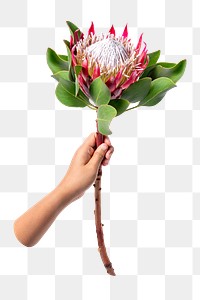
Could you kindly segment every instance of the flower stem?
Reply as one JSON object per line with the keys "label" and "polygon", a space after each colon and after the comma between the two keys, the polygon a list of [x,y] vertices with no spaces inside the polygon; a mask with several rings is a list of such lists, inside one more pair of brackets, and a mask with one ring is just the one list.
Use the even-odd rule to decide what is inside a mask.
{"label": "flower stem", "polygon": [[128,111],[139,107],[140,105],[138,103],[138,105],[127,109],[126,111]]}
{"label": "flower stem", "polygon": [[[114,276],[116,275],[112,266],[112,264],[109,259],[104,242],[103,227],[102,229],[103,224],[101,222],[101,185],[102,169],[102,165],[100,165],[96,179],[94,184],[95,192],[95,212],[94,210],[95,218],[96,229],[98,244],[98,250],[100,254],[103,263],[106,269],[108,274]],[[96,146],[97,147],[101,144],[102,144],[104,140],[104,136],[98,131],[98,123],[96,120],[97,127]]]}
{"label": "flower stem", "polygon": [[87,105],[88,107],[94,110],[98,110],[92,105]]}

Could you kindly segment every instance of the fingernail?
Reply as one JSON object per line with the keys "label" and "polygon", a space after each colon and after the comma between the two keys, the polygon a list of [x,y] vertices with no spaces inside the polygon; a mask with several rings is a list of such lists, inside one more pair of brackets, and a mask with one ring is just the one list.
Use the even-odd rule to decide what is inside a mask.
{"label": "fingernail", "polygon": [[108,149],[108,145],[104,143],[102,144],[101,145],[101,149],[104,151]]}

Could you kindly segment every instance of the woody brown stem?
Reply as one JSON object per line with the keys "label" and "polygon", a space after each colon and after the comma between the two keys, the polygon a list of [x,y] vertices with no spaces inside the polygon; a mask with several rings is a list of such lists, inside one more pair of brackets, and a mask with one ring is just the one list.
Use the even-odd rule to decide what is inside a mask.
{"label": "woody brown stem", "polygon": [[[98,245],[98,250],[100,254],[103,263],[106,269],[108,274],[114,276],[116,275],[113,268],[108,256],[107,253],[104,241],[104,237],[101,219],[101,185],[102,169],[102,165],[100,165],[96,179],[94,184],[95,192],[95,212],[94,210],[95,218],[96,229]],[[104,139],[104,137],[98,130],[98,122],[97,125],[97,130],[96,143],[96,147],[103,143]]]}

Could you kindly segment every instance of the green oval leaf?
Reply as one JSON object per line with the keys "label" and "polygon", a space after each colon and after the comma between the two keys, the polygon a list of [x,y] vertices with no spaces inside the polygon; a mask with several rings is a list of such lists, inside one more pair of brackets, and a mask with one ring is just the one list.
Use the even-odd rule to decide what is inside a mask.
{"label": "green oval leaf", "polygon": [[52,73],[56,73],[62,70],[69,70],[69,65],[68,61],[64,60],[61,56],[58,56],[56,52],[53,49],[49,48],[48,47],[46,55],[47,63],[52,72]]}
{"label": "green oval leaf", "polygon": [[156,64],[156,63],[158,60],[160,56],[161,51],[159,50],[156,51],[151,53],[148,53],[149,59],[148,67],[152,65]]}
{"label": "green oval leaf", "polygon": [[163,77],[156,79],[153,81],[152,81],[150,90],[148,94],[143,100],[139,102],[139,106],[151,106],[155,105],[162,100],[166,93],[168,91],[174,87],[176,86],[172,80],[166,77]]}
{"label": "green oval leaf", "polygon": [[157,65],[149,74],[149,76],[153,79],[159,78],[162,77],[167,77],[171,79],[172,81],[176,83],[183,75],[185,71],[186,65],[186,60],[183,60],[173,66],[167,67],[167,64]]}
{"label": "green oval leaf", "polygon": [[62,79],[69,80],[70,80],[69,75],[69,71],[60,71],[50,76],[52,77],[58,81],[62,78]]}
{"label": "green oval leaf", "polygon": [[59,101],[60,100],[64,105],[68,106],[83,107],[90,104],[89,100],[81,90],[79,88],[78,93],[77,92],[77,88],[75,83],[71,81],[60,78],[59,81],[59,83],[56,90],[56,95]]}
{"label": "green oval leaf", "polygon": [[75,84],[72,82],[65,80],[62,84],[61,83],[58,83],[56,90],[56,95],[59,101],[63,104],[70,107],[85,107],[87,104],[87,102],[79,97],[76,97],[75,94]]}
{"label": "green oval leaf", "polygon": [[[77,89],[76,84],[76,82],[72,82],[68,80],[64,80],[63,78],[59,78],[59,81],[67,91],[69,88],[69,91],[75,96],[76,96],[82,100],[86,103],[86,105],[90,104],[88,97],[84,94],[80,88],[79,87],[78,91],[75,89]],[[77,93],[77,96],[76,94]]]}
{"label": "green oval leaf", "polygon": [[58,54],[58,55],[62,60],[67,61],[68,61],[68,56],[66,55]]}
{"label": "green oval leaf", "polygon": [[138,81],[132,84],[125,90],[123,92],[121,96],[122,98],[127,100],[132,103],[134,103],[140,101],[144,99],[148,93],[150,89],[151,83],[151,78],[146,77],[146,78],[141,79]]}
{"label": "green oval leaf", "polygon": [[147,78],[145,77],[149,77],[149,74],[151,70],[155,68],[156,65],[152,65],[152,66],[146,68],[140,77],[140,79]]}
{"label": "green oval leaf", "polygon": [[166,68],[170,68],[176,66],[176,63],[163,62],[159,62],[159,63],[152,65],[146,68],[141,77],[139,78],[143,78],[150,77],[152,76],[150,75],[152,70],[154,70],[157,66],[161,66]]}
{"label": "green oval leaf", "polygon": [[68,56],[68,64],[69,68],[68,66],[69,72],[69,78],[71,81],[75,81],[75,75],[74,70],[72,66],[72,60],[70,48],[66,45],[67,52]]}
{"label": "green oval leaf", "polygon": [[106,85],[102,80],[101,77],[98,77],[91,83],[89,91],[92,99],[96,104],[98,106],[102,105],[103,104],[108,104],[109,100],[110,102],[111,94],[109,89]]}
{"label": "green oval leaf", "polygon": [[117,112],[117,116],[121,114],[126,111],[126,110],[130,104],[130,102],[128,100],[124,99],[113,99],[109,102],[109,106],[110,105],[115,108]]}
{"label": "green oval leaf", "polygon": [[166,68],[170,68],[176,66],[176,63],[164,62],[160,62],[155,65],[159,65]]}
{"label": "green oval leaf", "polygon": [[105,104],[99,106],[97,113],[98,131],[104,135],[109,135],[112,133],[110,129],[109,130],[109,126],[112,120],[117,114],[117,112],[115,108],[109,105]]}

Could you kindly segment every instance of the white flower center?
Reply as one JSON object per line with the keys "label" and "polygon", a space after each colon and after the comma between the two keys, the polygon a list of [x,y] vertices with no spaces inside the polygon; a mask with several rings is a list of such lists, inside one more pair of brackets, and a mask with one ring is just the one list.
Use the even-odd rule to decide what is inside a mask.
{"label": "white flower center", "polygon": [[118,41],[110,37],[109,37],[95,43],[86,48],[86,54],[98,63],[101,68],[104,68],[117,69],[121,66],[123,66],[128,58],[128,54],[124,46]]}

